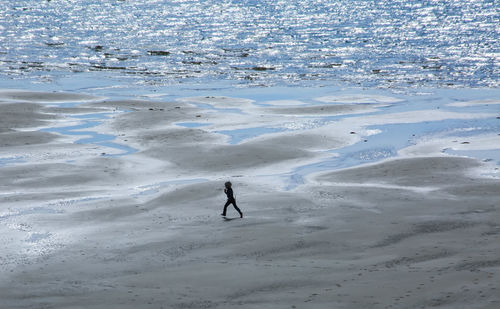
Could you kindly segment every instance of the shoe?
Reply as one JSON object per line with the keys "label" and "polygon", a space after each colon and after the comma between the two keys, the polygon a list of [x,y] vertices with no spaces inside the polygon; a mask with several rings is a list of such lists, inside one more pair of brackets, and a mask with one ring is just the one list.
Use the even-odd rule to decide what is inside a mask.
{"label": "shoe", "polygon": [[222,213],[221,216],[225,216],[227,215]]}
{"label": "shoe", "polygon": [[240,213],[240,218],[243,218],[243,213]]}

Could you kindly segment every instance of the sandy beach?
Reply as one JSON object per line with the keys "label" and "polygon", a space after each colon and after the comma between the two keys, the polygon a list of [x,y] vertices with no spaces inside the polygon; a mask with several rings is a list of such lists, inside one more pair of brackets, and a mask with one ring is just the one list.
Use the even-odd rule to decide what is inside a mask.
{"label": "sandy beach", "polygon": [[[0,1],[0,271],[0,309],[218,308],[395,309],[403,308],[500,309],[500,60],[499,1],[377,1],[253,0],[58,1]],[[230,206],[226,217],[221,216],[226,199],[225,182],[232,181],[235,198],[244,218]]]}
{"label": "sandy beach", "polygon": [[[457,308],[499,308],[500,302],[499,278],[500,274],[500,181],[496,162],[446,154],[447,149],[458,151],[499,150],[500,136],[496,133],[482,134],[479,138],[440,136],[419,140],[398,150],[397,155],[364,164],[329,169],[321,165],[342,158],[341,148],[370,143],[382,130],[373,126],[436,121],[495,118],[490,109],[474,113],[456,110],[468,106],[465,102],[446,110],[396,111],[392,113],[372,114],[401,102],[396,97],[320,97],[314,105],[298,101],[271,101],[261,105],[242,98],[214,97],[183,98],[172,102],[157,100],[114,100],[71,93],[47,93],[8,90],[0,92],[0,241],[2,245],[0,290],[1,308]],[[232,180],[238,203],[245,216],[242,220],[229,208],[227,221],[219,216],[225,201],[223,183]],[[319,125],[316,117],[340,117]]]}

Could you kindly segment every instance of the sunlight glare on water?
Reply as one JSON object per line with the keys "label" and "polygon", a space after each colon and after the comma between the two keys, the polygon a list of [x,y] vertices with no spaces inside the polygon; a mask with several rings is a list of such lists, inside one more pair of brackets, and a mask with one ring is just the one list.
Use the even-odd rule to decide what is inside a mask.
{"label": "sunlight glare on water", "polygon": [[291,85],[305,86],[312,81],[325,85],[344,84],[366,87],[390,88],[453,87],[498,87],[500,55],[500,17],[498,1],[477,1],[461,0],[439,1],[403,0],[395,1],[325,1],[310,0],[262,1],[243,0],[223,1],[164,0],[148,1],[131,0],[123,1],[52,1],[0,1],[0,78],[5,79],[23,79],[39,83],[50,83],[61,76],[84,72],[124,81],[132,86],[151,85],[170,85],[182,82],[204,83],[215,80],[228,81],[240,86],[268,86]]}

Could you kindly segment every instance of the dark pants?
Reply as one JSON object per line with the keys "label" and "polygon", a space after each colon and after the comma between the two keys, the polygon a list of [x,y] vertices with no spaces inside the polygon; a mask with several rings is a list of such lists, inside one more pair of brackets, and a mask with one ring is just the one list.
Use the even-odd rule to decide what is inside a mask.
{"label": "dark pants", "polygon": [[227,200],[226,204],[224,205],[224,209],[222,215],[224,215],[225,217],[227,208],[230,204],[233,204],[233,207],[237,210],[240,215],[242,214],[240,209],[237,207],[236,202],[234,199],[229,199],[231,200]]}

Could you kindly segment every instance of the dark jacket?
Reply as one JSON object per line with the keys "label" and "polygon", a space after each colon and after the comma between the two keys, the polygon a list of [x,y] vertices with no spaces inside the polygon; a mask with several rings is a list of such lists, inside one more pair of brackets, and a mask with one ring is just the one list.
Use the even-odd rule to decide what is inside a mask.
{"label": "dark jacket", "polygon": [[233,192],[232,188],[227,188],[226,187],[225,192],[227,196],[228,200],[233,201],[234,199]]}

